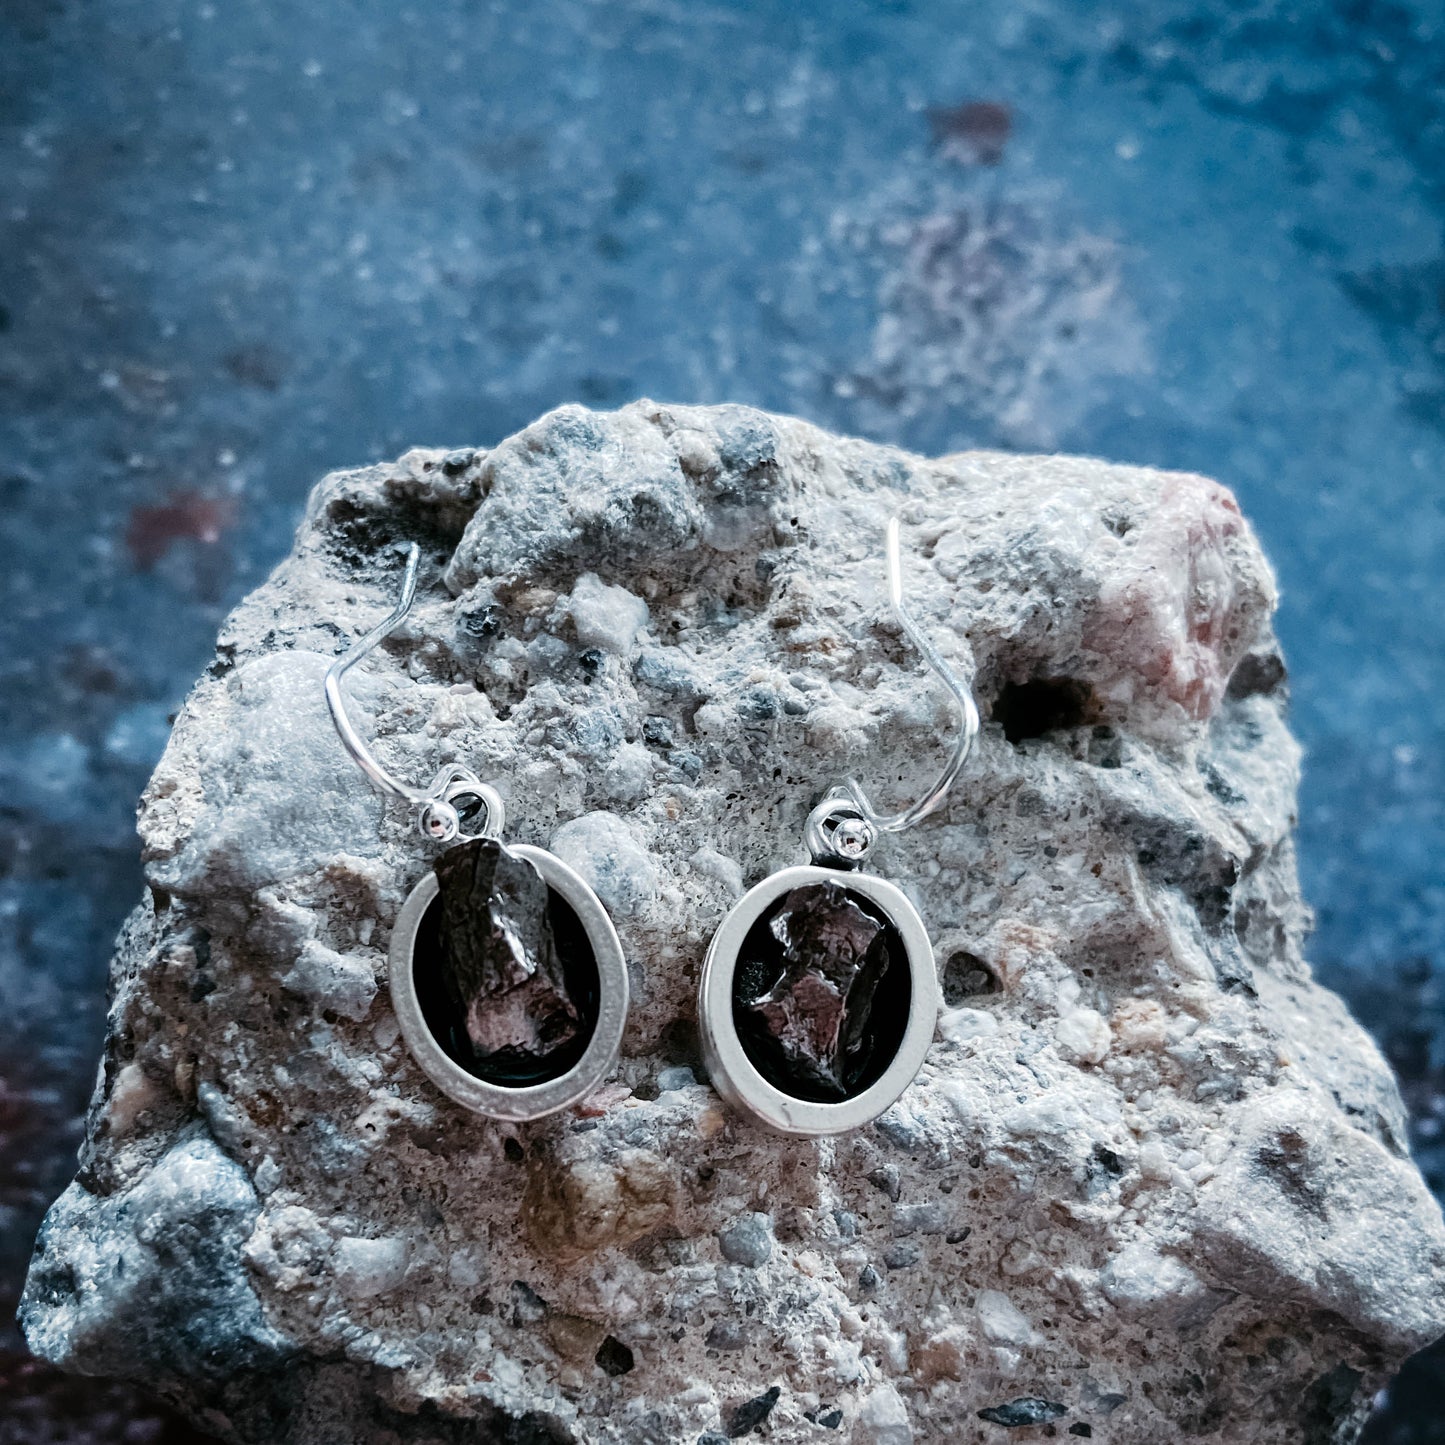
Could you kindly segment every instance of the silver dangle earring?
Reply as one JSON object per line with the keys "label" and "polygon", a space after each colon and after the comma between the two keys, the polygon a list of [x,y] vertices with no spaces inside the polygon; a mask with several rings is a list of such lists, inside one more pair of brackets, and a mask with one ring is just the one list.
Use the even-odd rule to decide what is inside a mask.
{"label": "silver dangle earring", "polygon": [[408,553],[400,601],[394,611],[329,667],[324,688],[331,716],[347,752],[379,790],[414,806],[421,835],[446,847],[408,896],[393,927],[389,958],[391,995],[401,1032],[413,1056],[432,1082],[455,1101],[483,1115],[512,1122],[537,1119],[579,1102],[605,1078],[618,1056],[628,1009],[628,977],[617,933],[600,900],[582,877],[547,850],[524,844],[501,844],[505,807],[497,790],[460,765],[444,768],[425,790],[409,787],[382,768],[347,715],[342,678],[400,624],[415,600],[418,548],[413,543]]}
{"label": "silver dangle earring", "polygon": [[898,519],[888,524],[886,545],[890,602],[899,625],[958,702],[961,732],[947,765],[934,786],[908,809],[886,816],[875,809],[861,785],[851,777],[813,809],[804,829],[812,864],[781,869],[752,888],[723,919],[707,953],[699,988],[699,1022],[704,1054],[714,1088],[740,1112],[781,1133],[799,1136],[833,1135],[866,1125],[896,1101],[921,1068],[937,1028],[940,994],[931,942],[918,912],[898,886],[860,869],[881,834],[902,832],[938,809],[970,754],[980,723],[973,695],[913,622],[903,604]]}

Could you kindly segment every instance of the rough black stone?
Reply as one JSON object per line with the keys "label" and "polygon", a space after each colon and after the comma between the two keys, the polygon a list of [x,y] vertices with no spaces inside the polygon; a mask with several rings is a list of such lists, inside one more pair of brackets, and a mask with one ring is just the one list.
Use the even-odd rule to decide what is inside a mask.
{"label": "rough black stone", "polygon": [[763,1394],[735,1408],[728,1419],[727,1434],[730,1439],[737,1439],[749,1433],[764,1422],[775,1406],[781,1394],[780,1387],[773,1386]]}
{"label": "rough black stone", "polygon": [[892,1272],[910,1268],[918,1264],[921,1257],[919,1246],[911,1242],[900,1242],[889,1246],[883,1255],[883,1262]]}
{"label": "rough black stone", "polygon": [[582,1013],[569,995],[567,979],[551,926],[550,891],[537,869],[490,839],[475,839],[441,853],[435,863],[441,910],[442,987],[463,1020],[465,1035],[479,1060],[531,1062],[545,1057],[577,1038]]}
{"label": "rough black stone", "polygon": [[611,1335],[607,1335],[595,1355],[595,1362],[608,1376],[617,1377],[627,1374],[634,1368],[634,1355],[632,1349]]}
{"label": "rough black stone", "polygon": [[1035,1397],[1021,1397],[1003,1405],[982,1409],[977,1412],[978,1417],[988,1422],[1011,1428],[1044,1424],[1063,1415],[1068,1411],[1066,1406]]}
{"label": "rough black stone", "polygon": [[[765,1078],[798,1097],[828,1102],[840,1101],[863,1088],[885,1067],[900,1038],[907,1011],[907,967],[902,945],[890,923],[866,901],[838,882],[805,885],[789,892],[750,932],[744,943],[735,982],[735,1019],[743,1044]],[[880,999],[879,990],[886,977],[889,985]]]}
{"label": "rough black stone", "polygon": [[872,1171],[867,1175],[868,1182],[881,1191],[890,1201],[895,1203],[899,1200],[901,1192],[900,1174],[896,1165],[882,1165]]}

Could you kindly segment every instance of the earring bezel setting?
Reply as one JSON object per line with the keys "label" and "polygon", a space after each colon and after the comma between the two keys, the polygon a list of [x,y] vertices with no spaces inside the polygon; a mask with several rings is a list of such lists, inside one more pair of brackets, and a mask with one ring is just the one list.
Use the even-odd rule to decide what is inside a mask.
{"label": "earring bezel setting", "polygon": [[[722,921],[706,954],[699,989],[700,1041],[713,1088],[738,1111],[777,1133],[799,1137],[838,1135],[866,1125],[892,1105],[916,1077],[933,1042],[941,1003],[932,946],[921,917],[901,889],[880,876],[811,864],[785,868],[766,877],[743,896]],[[843,1101],[811,1102],[787,1093],[763,1076],[745,1048],[734,1021],[734,983],[744,943],[753,927],[773,905],[796,888],[832,883],[860,896],[885,916],[902,943],[911,986],[908,1019],[894,1056],[874,1082]]]}
{"label": "earring bezel setting", "polygon": [[425,915],[439,895],[437,875],[429,870],[412,889],[397,918],[390,944],[390,988],[393,1005],[407,1048],[431,1081],[454,1101],[475,1112],[510,1123],[536,1120],[581,1102],[605,1080],[618,1059],[628,1012],[629,979],[621,944],[606,909],[586,881],[556,855],[535,846],[512,843],[505,850],[535,867],[546,884],[570,907],[588,938],[598,975],[598,1013],[593,1031],[579,1060],[564,1073],[543,1082],[515,1087],[489,1082],[469,1072],[445,1051],[426,1021],[418,993],[414,970],[415,948]]}

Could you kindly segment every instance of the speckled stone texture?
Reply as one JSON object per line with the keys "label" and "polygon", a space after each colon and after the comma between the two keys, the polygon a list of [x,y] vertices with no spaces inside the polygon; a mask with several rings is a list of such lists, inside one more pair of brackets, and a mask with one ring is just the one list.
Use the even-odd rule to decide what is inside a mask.
{"label": "speckled stone texture", "polygon": [[[1392,1365],[1445,1330],[1445,1226],[1405,1150],[1399,1095],[1377,1050],[1308,972],[1291,837],[1298,752],[1286,728],[1271,573],[1228,491],[1205,479],[1069,458],[968,454],[931,462],[751,410],[638,404],[611,415],[564,407],[488,453],[420,451],[319,485],[291,557],[229,620],[147,792],[140,818],[151,891],[119,942],[108,1044],[78,1178],[49,1214],[30,1275],[23,1318],[32,1349],[69,1369],[145,1380],[226,1438],[251,1442],[692,1442],[761,1431],[772,1441],[884,1445],[1086,1437],[1128,1442],[1347,1442]],[[900,511],[913,610],[960,667],[973,666],[986,721],[973,762],[941,814],[879,848],[873,864],[910,891],[933,933],[948,1003],[928,1066],[876,1126],[832,1141],[782,1141],[733,1118],[701,1077],[693,994],[709,934],[745,884],[800,858],[803,819],[827,786],[854,769],[888,802],[907,801],[938,767],[951,711],[887,616],[880,573],[883,524]],[[618,1076],[575,1112],[520,1129],[471,1117],[433,1089],[405,1052],[386,994],[386,942],[404,895],[431,863],[406,814],[372,795],[331,732],[320,689],[326,663],[395,601],[402,542],[417,538],[431,561],[416,612],[353,687],[385,763],[417,781],[456,761],[499,783],[516,839],[546,844],[587,876],[614,916],[633,972],[635,1003]]]}

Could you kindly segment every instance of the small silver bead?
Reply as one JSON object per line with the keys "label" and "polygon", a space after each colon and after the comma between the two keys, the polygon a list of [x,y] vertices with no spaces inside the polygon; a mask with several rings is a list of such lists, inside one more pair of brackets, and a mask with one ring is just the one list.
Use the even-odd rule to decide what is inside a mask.
{"label": "small silver bead", "polygon": [[448,802],[441,800],[432,800],[422,809],[419,819],[419,827],[424,836],[439,842],[448,842],[456,838],[460,830],[460,820],[457,810]]}
{"label": "small silver bead", "polygon": [[843,819],[838,824],[831,839],[833,847],[840,857],[852,859],[862,858],[869,850],[874,840],[873,831],[866,821],[859,819]]}

